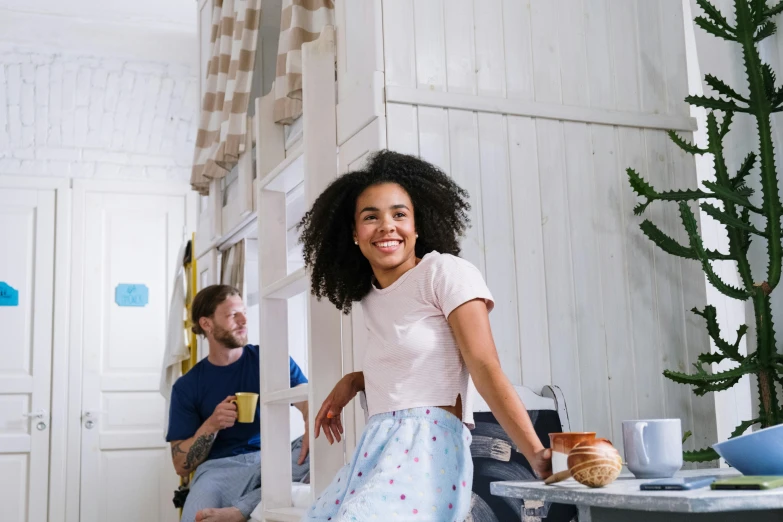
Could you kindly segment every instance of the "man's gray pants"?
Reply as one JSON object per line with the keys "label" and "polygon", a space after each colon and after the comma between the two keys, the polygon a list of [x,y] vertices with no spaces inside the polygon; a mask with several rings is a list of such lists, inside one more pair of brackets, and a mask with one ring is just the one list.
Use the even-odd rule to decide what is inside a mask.
{"label": "man's gray pants", "polygon": [[[196,514],[202,509],[236,507],[247,520],[261,500],[261,466],[260,451],[246,454],[210,460],[199,465],[190,484],[190,490],[183,508],[181,522],[194,522]],[[309,454],[303,466],[297,465],[301,444],[301,437],[292,442],[292,480],[299,483],[309,473]]]}

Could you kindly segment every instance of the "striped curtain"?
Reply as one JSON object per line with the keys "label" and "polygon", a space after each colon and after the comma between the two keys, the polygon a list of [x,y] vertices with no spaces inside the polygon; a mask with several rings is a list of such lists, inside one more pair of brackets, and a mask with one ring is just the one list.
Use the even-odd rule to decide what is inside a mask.
{"label": "striped curtain", "polygon": [[274,119],[277,123],[290,124],[302,114],[302,73],[301,50],[302,44],[316,40],[325,26],[334,24],[334,0],[283,0],[281,20],[281,28],[276,65]]}
{"label": "striped curtain", "polygon": [[192,187],[203,195],[208,194],[210,180],[224,177],[238,161],[240,153],[244,151],[246,135],[248,131],[247,115],[261,12],[261,0],[213,0],[211,43],[211,53],[195,151],[191,182]]}

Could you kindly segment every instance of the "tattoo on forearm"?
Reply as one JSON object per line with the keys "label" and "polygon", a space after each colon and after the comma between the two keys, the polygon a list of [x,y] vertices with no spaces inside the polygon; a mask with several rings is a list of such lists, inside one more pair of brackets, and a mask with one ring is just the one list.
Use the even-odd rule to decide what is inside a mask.
{"label": "tattoo on forearm", "polygon": [[207,456],[216,437],[216,434],[206,434],[201,436],[194,441],[187,453],[186,460],[183,466],[185,470],[192,470],[202,462]]}
{"label": "tattoo on forearm", "polygon": [[186,452],[185,451],[181,449],[181,446],[184,441],[183,441],[171,446],[172,459],[173,458],[177,458],[175,457],[179,454],[186,454]]}

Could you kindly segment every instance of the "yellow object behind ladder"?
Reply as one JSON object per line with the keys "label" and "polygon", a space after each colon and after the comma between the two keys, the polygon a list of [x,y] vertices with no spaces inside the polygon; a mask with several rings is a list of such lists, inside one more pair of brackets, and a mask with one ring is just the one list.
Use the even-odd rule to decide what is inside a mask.
{"label": "yellow object behind ladder", "polygon": [[[187,333],[188,345],[191,359],[182,361],[182,371],[183,375],[193,367],[198,361],[198,351],[197,336],[192,330],[192,306],[193,300],[198,290],[198,276],[195,252],[195,233],[192,235],[190,249],[190,262],[185,265],[185,271],[187,275],[186,282],[185,302],[186,314],[186,318],[184,322],[184,326]],[[191,473],[187,480],[188,485],[192,479],[193,473]],[[183,486],[186,482],[185,478],[181,478],[180,483]],[[180,507],[179,512],[180,518],[182,513],[182,509]]]}

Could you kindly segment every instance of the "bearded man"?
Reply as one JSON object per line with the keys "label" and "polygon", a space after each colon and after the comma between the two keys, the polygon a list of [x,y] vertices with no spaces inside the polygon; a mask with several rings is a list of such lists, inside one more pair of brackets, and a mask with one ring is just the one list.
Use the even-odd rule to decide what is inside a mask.
{"label": "bearded man", "polygon": [[[213,285],[203,289],[194,298],[192,309],[193,332],[208,339],[209,354],[175,382],[172,391],[167,441],[171,444],[172,459],[177,473],[185,478],[195,471],[180,522],[245,522],[260,501],[260,427],[258,405],[253,423],[237,423],[237,408],[233,401],[237,392],[260,392],[259,346],[247,344],[246,308],[238,290],[228,285]],[[301,411],[305,421],[305,435],[292,444],[293,480],[300,481],[309,472],[308,443],[308,408],[306,401],[293,405]],[[290,386],[295,387],[308,382],[297,364],[290,358]]]}

